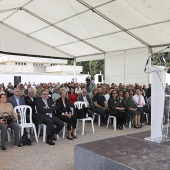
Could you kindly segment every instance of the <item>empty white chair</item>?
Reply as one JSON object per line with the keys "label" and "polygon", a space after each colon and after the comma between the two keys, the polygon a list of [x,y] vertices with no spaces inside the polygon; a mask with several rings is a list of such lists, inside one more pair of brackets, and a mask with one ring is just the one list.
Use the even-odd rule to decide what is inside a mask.
{"label": "empty white chair", "polygon": [[[21,129],[21,136],[22,136],[24,132],[24,128],[28,129],[33,128],[35,137],[37,142],[38,142],[38,139],[35,126],[33,122],[32,121],[32,108],[30,106],[26,105],[22,105],[20,106],[16,106],[14,109],[14,110],[17,114],[18,112],[20,116],[20,121],[19,125]],[[29,112],[29,122],[31,123],[26,123],[26,112],[28,108]]]}
{"label": "empty white chair", "polygon": [[[82,122],[82,135],[84,135],[85,123],[85,121],[91,121],[92,128],[92,132],[94,133],[94,129],[93,120],[92,118],[87,116],[86,118],[78,119],[79,120],[83,121]],[[87,104],[86,103],[81,101],[78,101],[74,103],[75,108],[82,109],[84,104],[85,107],[87,107]]]}
{"label": "empty white chair", "polygon": [[107,122],[107,129],[109,124],[109,123],[112,118],[113,120],[113,127],[115,131],[116,129],[116,117],[114,116],[109,115]]}

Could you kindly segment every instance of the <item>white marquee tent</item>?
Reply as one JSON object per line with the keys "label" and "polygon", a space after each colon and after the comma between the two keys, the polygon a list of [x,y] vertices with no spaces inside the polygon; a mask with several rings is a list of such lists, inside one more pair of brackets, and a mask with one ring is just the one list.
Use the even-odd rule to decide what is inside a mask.
{"label": "white marquee tent", "polygon": [[105,81],[109,83],[113,82],[132,83],[138,82],[141,83],[148,83],[148,75],[143,72],[145,63],[149,55],[162,49],[170,44],[170,0],[0,0],[0,51],[31,54],[44,55],[67,58],[75,58],[77,62],[91,60],[105,59]]}

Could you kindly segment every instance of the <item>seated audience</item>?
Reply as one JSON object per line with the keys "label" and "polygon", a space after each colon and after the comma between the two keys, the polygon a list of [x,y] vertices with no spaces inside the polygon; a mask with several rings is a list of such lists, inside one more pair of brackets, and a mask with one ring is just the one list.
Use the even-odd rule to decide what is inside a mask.
{"label": "seated audience", "polygon": [[57,117],[64,122],[68,123],[67,124],[67,139],[72,140],[74,139],[72,138],[77,138],[76,133],[77,118],[73,115],[72,115],[69,102],[66,96],[66,92],[63,88],[60,92],[61,97],[56,101],[57,109]]}
{"label": "seated audience", "polygon": [[[53,100],[48,98],[48,92],[46,90],[42,90],[41,93],[41,98],[37,100],[36,105],[37,112],[37,116],[38,124],[46,124],[47,126],[47,138],[46,143],[50,145],[55,145],[55,144],[52,140],[52,134],[55,133],[57,135],[61,130],[64,126],[64,124],[61,120],[56,117],[55,116],[55,112],[57,108],[53,101],[51,101]],[[53,125],[56,125],[56,128],[54,129],[53,130]]]}
{"label": "seated audience", "polygon": [[70,103],[70,107],[74,108],[74,102],[78,101],[77,100],[77,96],[78,97],[76,93],[75,95],[75,89],[74,88],[70,88],[70,93],[68,95],[68,99]]}
{"label": "seated audience", "polygon": [[108,94],[105,95],[105,99],[108,104],[108,101],[110,97],[111,93],[113,90],[112,86],[110,89],[109,87],[109,91]]}
{"label": "seated audience", "polygon": [[94,112],[100,115],[101,121],[101,125],[103,126],[107,124],[108,115],[107,106],[105,98],[102,94],[102,89],[103,88],[99,87],[97,89],[97,95],[96,93],[93,97],[94,108]]}
{"label": "seated audience", "polygon": [[143,127],[144,123],[144,113],[148,113],[149,115],[149,125],[151,121],[151,115],[150,117],[151,113],[150,110],[147,108],[143,106],[145,106],[145,102],[144,98],[141,93],[140,89],[136,89],[136,93],[133,97],[133,100],[137,106],[139,113],[140,111],[141,117],[141,124]]}
{"label": "seated audience", "polygon": [[59,89],[60,88],[56,86],[54,89],[54,93],[52,94],[52,98],[54,102],[58,99],[60,98]]}
{"label": "seated audience", "polygon": [[124,98],[122,100],[122,105],[125,109],[125,110],[128,114],[128,119],[130,119],[132,121],[134,117],[134,128],[138,128],[137,129],[141,127],[140,124],[140,112],[138,112],[137,107],[137,106],[132,99],[129,94],[129,91],[125,91],[124,94]]}
{"label": "seated audience", "polygon": [[124,98],[123,95],[123,90],[121,88],[118,92],[118,97],[116,97],[120,100],[120,104],[123,98]]}
{"label": "seated audience", "polygon": [[82,92],[78,97],[78,101],[82,101],[86,103],[87,104],[87,108],[84,108],[88,110],[87,111],[89,115],[87,116],[92,116],[93,112],[93,105],[91,100],[88,94],[87,95],[87,91],[84,87],[82,90]]}
{"label": "seated audience", "polygon": [[119,129],[123,130],[123,125],[125,122],[125,118],[126,116],[124,110],[125,110],[124,106],[123,108],[120,101],[117,97],[117,92],[114,90],[113,90],[110,95],[110,100],[109,98],[108,103],[109,115],[114,116],[115,116],[117,121],[117,125],[119,128]]}
{"label": "seated audience", "polygon": [[[32,109],[32,120],[35,125],[37,133],[38,131],[38,127],[37,118],[36,103],[37,99],[38,98],[34,97],[35,93],[33,88],[29,88],[28,91],[28,96],[25,96],[24,98],[26,106],[27,105],[31,107]],[[28,118],[29,114],[27,109],[27,121],[29,120],[29,116]]]}
{"label": "seated audience", "polygon": [[7,133],[7,128],[10,128],[14,130],[14,137],[15,147],[21,147],[21,145],[19,141],[19,126],[16,122],[18,118],[16,113],[14,112],[13,107],[11,104],[12,103],[6,103],[7,99],[5,94],[0,94],[0,117],[2,117],[3,113],[6,112],[10,115],[12,115],[14,117],[14,121],[10,124],[6,124],[6,122],[2,119],[0,119],[0,123],[1,137],[1,148],[3,151],[7,151],[5,144],[5,140]]}
{"label": "seated audience", "polygon": [[8,98],[7,102],[12,104],[13,108],[17,106],[24,105],[25,105],[25,101],[23,97],[20,97],[20,89],[19,88],[15,88],[13,92],[14,94],[14,95]]}

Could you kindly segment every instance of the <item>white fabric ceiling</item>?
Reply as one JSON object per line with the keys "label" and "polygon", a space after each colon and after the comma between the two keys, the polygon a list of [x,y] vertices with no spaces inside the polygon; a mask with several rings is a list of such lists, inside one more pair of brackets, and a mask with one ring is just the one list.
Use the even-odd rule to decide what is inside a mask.
{"label": "white fabric ceiling", "polygon": [[[66,57],[76,57],[78,61],[82,57],[87,56],[104,56],[105,53],[122,50],[145,47],[156,47],[170,45],[170,0],[94,0],[26,0],[0,0],[0,23],[17,31],[21,34],[27,35],[35,40],[45,44],[57,51],[58,50],[64,53]],[[2,46],[0,50],[3,51]],[[2,29],[1,32],[3,34]],[[17,49],[16,44],[15,47]]]}

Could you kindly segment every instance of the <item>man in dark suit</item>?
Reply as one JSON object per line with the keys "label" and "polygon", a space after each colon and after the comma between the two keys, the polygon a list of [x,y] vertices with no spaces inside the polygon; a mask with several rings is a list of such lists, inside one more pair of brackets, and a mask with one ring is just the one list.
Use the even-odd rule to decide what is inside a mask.
{"label": "man in dark suit", "polygon": [[[37,133],[38,132],[38,128],[37,117],[37,112],[35,106],[36,108],[36,103],[37,99],[38,98],[34,97],[35,92],[33,88],[29,88],[28,91],[28,96],[26,96],[24,97],[25,101],[25,104],[30,106],[32,109],[32,120],[35,125],[36,129]],[[28,109],[27,111],[27,115],[29,116]]]}
{"label": "man in dark suit", "polygon": [[17,106],[24,105],[25,105],[25,101],[23,97],[20,97],[20,89],[19,88],[15,88],[13,92],[14,94],[14,95],[8,98],[7,102],[12,104],[13,106],[13,108]]}
{"label": "man in dark suit", "polygon": [[50,145],[54,145],[56,144],[52,141],[53,125],[53,124],[57,126],[54,130],[54,133],[57,135],[64,126],[64,124],[59,118],[55,117],[55,112],[57,108],[53,101],[51,101],[53,100],[48,98],[48,92],[46,90],[42,90],[41,93],[41,98],[37,100],[36,105],[37,112],[38,124],[46,124],[47,126],[47,139],[46,143]]}
{"label": "man in dark suit", "polygon": [[82,92],[78,97],[78,101],[82,101],[86,103],[87,105],[87,109],[89,112],[89,116],[92,116],[93,110],[93,105],[91,100],[88,94],[87,95],[87,90],[84,88],[83,87]]}

